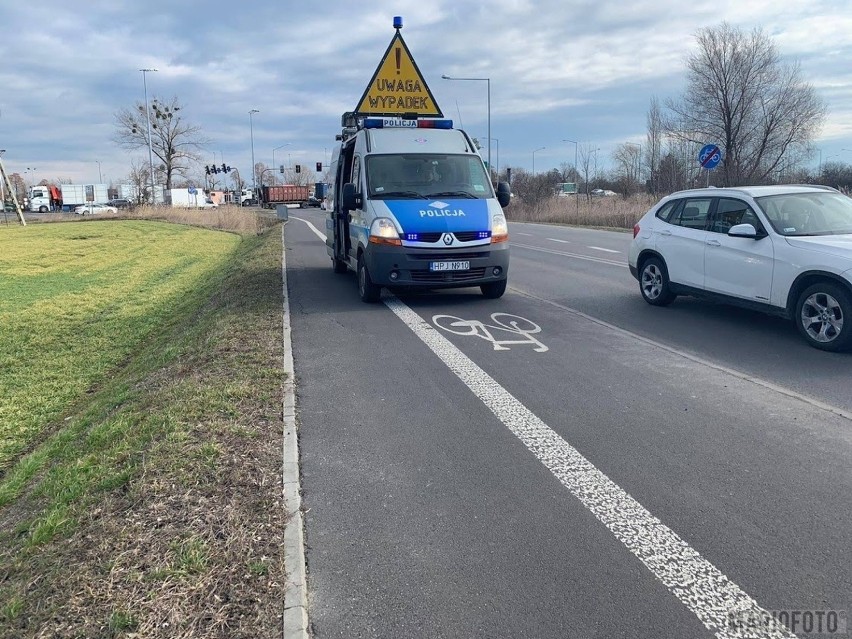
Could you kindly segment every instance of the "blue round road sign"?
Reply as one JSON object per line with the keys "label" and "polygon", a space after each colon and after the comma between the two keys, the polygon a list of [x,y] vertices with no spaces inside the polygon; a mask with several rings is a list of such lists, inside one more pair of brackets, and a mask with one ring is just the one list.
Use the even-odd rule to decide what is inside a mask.
{"label": "blue round road sign", "polygon": [[720,148],[714,144],[707,144],[700,150],[698,157],[699,162],[702,168],[711,169],[715,168],[719,163],[721,161],[722,155]]}
{"label": "blue round road sign", "polygon": [[197,190],[196,187],[189,187],[188,192],[188,193],[193,195],[197,194]]}

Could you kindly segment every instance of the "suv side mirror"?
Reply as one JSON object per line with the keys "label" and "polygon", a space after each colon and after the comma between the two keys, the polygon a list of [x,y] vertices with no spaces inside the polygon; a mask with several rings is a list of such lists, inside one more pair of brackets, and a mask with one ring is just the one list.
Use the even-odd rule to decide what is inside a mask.
{"label": "suv side mirror", "polygon": [[732,226],[727,233],[729,237],[738,237],[743,238],[758,239],[758,234],[755,228],[752,224],[745,223]]}
{"label": "suv side mirror", "polygon": [[342,198],[342,207],[345,212],[355,209],[360,209],[362,205],[362,198],[356,191],[356,187],[354,183],[347,183],[343,185]]}
{"label": "suv side mirror", "polygon": [[497,186],[497,200],[501,207],[505,208],[510,204],[511,200],[511,188],[508,182],[499,182]]}

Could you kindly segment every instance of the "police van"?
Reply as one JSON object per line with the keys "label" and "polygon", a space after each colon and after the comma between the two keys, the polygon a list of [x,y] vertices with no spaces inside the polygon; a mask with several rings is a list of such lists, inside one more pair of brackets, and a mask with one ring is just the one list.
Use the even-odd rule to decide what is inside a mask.
{"label": "police van", "polygon": [[337,136],[342,143],[334,149],[331,162],[332,183],[329,188],[326,225],[327,249],[335,273],[356,272],[360,297],[365,302],[378,302],[382,287],[435,289],[478,286],[485,297],[500,298],[506,290],[509,263],[508,226],[502,208],[510,203],[509,184],[499,183],[495,192],[484,163],[473,141],[464,131],[453,128],[451,119],[359,117],[348,112],[342,119],[343,133]]}

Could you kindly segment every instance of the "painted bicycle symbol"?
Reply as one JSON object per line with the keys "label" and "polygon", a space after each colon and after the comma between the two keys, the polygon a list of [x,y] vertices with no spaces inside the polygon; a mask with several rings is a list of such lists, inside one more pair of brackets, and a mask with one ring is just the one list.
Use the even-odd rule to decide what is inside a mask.
{"label": "painted bicycle symbol", "polygon": [[[461,336],[476,336],[491,342],[496,351],[510,350],[509,345],[530,344],[535,346],[534,351],[539,352],[545,352],[550,349],[532,335],[542,332],[541,327],[532,321],[522,317],[505,313],[495,313],[491,315],[492,324],[486,324],[478,320],[466,320],[452,315],[434,315],[432,319],[433,323],[443,330]],[[506,337],[505,332],[519,337]]]}

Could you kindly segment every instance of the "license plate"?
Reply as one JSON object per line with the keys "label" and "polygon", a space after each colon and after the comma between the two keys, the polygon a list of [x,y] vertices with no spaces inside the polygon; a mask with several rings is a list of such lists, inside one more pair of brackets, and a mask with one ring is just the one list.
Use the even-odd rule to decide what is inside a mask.
{"label": "license plate", "polygon": [[430,271],[465,271],[470,270],[470,261],[441,261],[439,262],[430,262]]}

